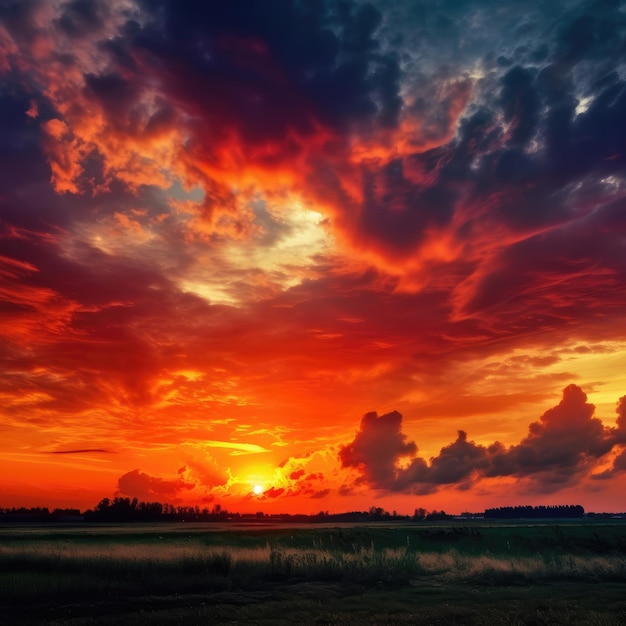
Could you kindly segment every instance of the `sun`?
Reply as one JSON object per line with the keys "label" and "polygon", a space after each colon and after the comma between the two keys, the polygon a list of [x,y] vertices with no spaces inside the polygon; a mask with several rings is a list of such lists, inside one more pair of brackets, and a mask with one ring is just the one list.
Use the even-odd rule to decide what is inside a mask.
{"label": "sun", "polygon": [[260,495],[262,494],[264,490],[262,486],[260,485],[254,485],[253,489],[253,493],[256,495]]}

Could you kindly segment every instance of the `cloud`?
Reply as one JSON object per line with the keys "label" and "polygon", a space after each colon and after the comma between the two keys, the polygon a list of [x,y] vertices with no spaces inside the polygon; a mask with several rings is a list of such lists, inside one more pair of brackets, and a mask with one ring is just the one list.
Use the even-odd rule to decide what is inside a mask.
{"label": "cloud", "polygon": [[609,452],[612,446],[608,430],[598,418],[593,417],[595,407],[586,402],[587,397],[580,387],[572,384],[566,387],[563,392],[563,398],[560,403],[543,414],[539,422],[535,422],[529,425],[529,435],[507,453],[512,463],[514,472],[521,475],[553,467],[561,469],[576,468],[587,459],[597,459]]}
{"label": "cloud", "polygon": [[277,498],[281,496],[286,493],[286,489],[281,487],[276,488],[272,486],[264,491],[258,498],[260,500],[272,499]]}
{"label": "cloud", "polygon": [[229,473],[227,469],[223,467],[210,455],[204,450],[202,445],[197,445],[188,444],[181,446],[185,459],[186,465],[180,468],[177,472],[181,480],[189,484],[210,489],[217,487],[227,485],[229,478]]}
{"label": "cloud", "polygon": [[626,445],[626,396],[622,396],[617,403],[616,411],[618,415],[616,423],[617,427],[613,432],[613,441],[621,450],[613,459],[612,466],[608,469],[592,476],[595,479],[605,479],[612,478],[626,470],[626,448],[623,447]]}
{"label": "cloud", "polygon": [[[8,60],[51,86],[46,95],[61,118],[50,120],[46,149],[53,171],[53,181],[59,192],[79,192],[79,179],[90,157],[98,153],[106,185],[117,179],[136,190],[141,183],[168,187],[173,173],[204,184],[208,197],[205,206],[209,212],[238,201],[221,181],[239,176],[247,169],[269,172],[290,171],[289,163],[308,153],[320,131],[323,142],[354,127],[394,127],[401,109],[399,64],[395,54],[381,49],[375,37],[382,16],[373,6],[347,2],[337,11],[331,2],[307,6],[282,0],[270,11],[247,0],[238,0],[226,8],[200,2],[183,8],[174,2],[164,2],[157,11],[150,2],[96,4],[88,8],[81,2],[65,3],[47,30],[40,27],[35,9],[20,12],[21,20],[12,19],[12,45],[20,51]],[[32,31],[46,44],[39,47],[49,63],[42,65],[34,50]],[[69,47],[74,54],[61,57],[63,47]],[[292,170],[287,178],[300,177]]]}
{"label": "cloud", "polygon": [[[616,71],[619,54],[619,8],[609,3],[579,4],[558,14],[537,3],[515,3],[493,18],[507,32],[506,53],[498,56],[479,8],[470,2],[422,8],[419,23],[405,6],[320,2],[309,6],[283,0],[271,12],[248,0],[238,0],[225,8],[215,4],[163,2],[157,11],[150,1],[134,5],[69,2],[61,6],[50,33],[38,25],[39,4],[9,12],[11,32],[26,71],[38,72],[41,82],[56,85],[47,96],[57,115],[41,124],[57,191],[75,192],[94,182],[82,172],[97,153],[107,186],[117,179],[137,191],[142,184],[167,188],[175,177],[204,186],[206,197],[200,214],[211,222],[222,211],[245,223],[246,186],[265,196],[289,188],[327,210],[346,240],[386,270],[423,274],[419,282],[432,279],[433,265],[463,260],[473,292],[483,286],[503,248],[482,235],[499,231],[503,243],[525,239],[539,226],[575,223],[573,179],[621,173],[619,134],[610,131],[623,123],[622,84]],[[33,33],[46,41],[51,64],[34,63]],[[542,28],[552,41],[540,63],[535,43]],[[67,38],[74,52],[61,73],[60,48]],[[422,33],[416,43],[408,41],[410,23]],[[583,113],[575,114],[581,98],[590,104]],[[473,23],[471,34],[459,31],[458,24]],[[87,42],[100,47],[98,62]],[[406,277],[407,288],[417,277]]]}
{"label": "cloud", "polygon": [[110,454],[114,452],[106,449],[99,448],[85,448],[87,449],[62,450],[50,451],[49,454],[73,454],[94,453]]}
{"label": "cloud", "polygon": [[468,440],[465,431],[460,430],[456,441],[442,448],[438,456],[431,459],[429,465],[421,458],[413,459],[408,467],[399,471],[393,489],[399,491],[407,490],[422,494],[431,493],[437,490],[438,486],[455,484],[458,488],[467,488],[474,478],[489,465],[487,449]]}
{"label": "cloud", "polygon": [[329,494],[330,496],[331,490],[329,489],[322,489],[311,494],[311,499],[324,499],[328,497]]}
{"label": "cloud", "polygon": [[[375,413],[366,414],[354,441],[341,449],[339,455],[343,467],[356,467],[360,473],[362,480],[372,487],[422,494],[433,493],[444,485],[452,485],[459,489],[467,489],[478,480],[497,477],[514,477],[530,492],[551,492],[579,481],[582,477],[590,475],[597,463],[611,451],[615,444],[614,430],[603,425],[602,421],[594,416],[594,405],[587,403],[586,395],[579,386],[571,384],[564,389],[561,402],[544,413],[538,422],[530,423],[528,434],[520,443],[507,448],[498,441],[486,447],[468,440],[466,432],[459,430],[457,440],[442,448],[437,456],[430,459],[430,463],[415,455],[418,449],[414,443],[405,444],[406,435],[401,432],[402,416],[396,412],[377,418]],[[398,461],[403,456],[413,457],[407,467],[399,466]],[[616,461],[616,469],[621,470],[622,458],[621,454]]]}
{"label": "cloud", "polygon": [[582,476],[589,475],[598,460],[610,452],[614,444],[614,440],[611,429],[605,427],[600,419],[593,417],[595,407],[587,402],[586,394],[577,385],[570,385],[564,389],[562,402],[542,414],[540,421],[530,424],[528,434],[519,444],[506,449],[500,444],[495,443],[490,452],[490,466],[484,475],[491,476],[514,476],[518,478],[530,478],[530,490],[549,492],[577,482]]}
{"label": "cloud", "polygon": [[414,442],[406,442],[406,436],[401,431],[402,415],[395,411],[381,416],[374,412],[366,413],[361,420],[360,427],[352,442],[340,448],[339,457],[343,468],[356,468],[361,474],[363,479],[369,484],[376,487],[389,487],[396,478],[396,462],[403,457],[412,456],[418,451]]}
{"label": "cloud", "polygon": [[[624,213],[606,204],[620,193],[601,181],[621,173],[619,135],[610,131],[624,120],[619,75],[612,76],[617,40],[617,9],[606,3],[577,6],[559,15],[538,4],[513,4],[494,17],[507,33],[508,65],[497,60],[478,8],[470,2],[425,8],[418,24],[407,8],[321,2],[310,6],[280,1],[281,20],[247,0],[240,0],[228,8],[194,3],[194,10],[166,1],[157,12],[151,2],[86,6],[81,2],[66,2],[53,22],[58,38],[39,26],[40,3],[12,9],[6,17],[25,69],[52,86],[40,135],[58,192],[104,189],[121,182],[139,195],[142,185],[166,189],[175,178],[204,187],[205,199],[185,228],[217,232],[220,213],[234,223],[232,233],[256,233],[261,219],[248,209],[249,187],[267,199],[288,189],[327,212],[334,230],[380,269],[399,275],[401,290],[448,284],[454,320],[475,318],[495,334],[513,330],[507,320],[518,319],[517,331],[564,326],[572,316],[580,320],[600,318],[626,270],[614,235]],[[546,59],[539,64],[533,45],[542,26],[555,23]],[[35,63],[32,39],[43,38],[52,64]],[[409,22],[422,33],[416,48],[401,36],[391,41],[390,27],[407,36]],[[67,37],[75,53],[61,64],[58,49]],[[472,18],[472,32],[461,37],[457,26]],[[448,48],[445,64],[427,54]],[[479,79],[462,60],[482,66]],[[588,102],[587,110],[575,115],[576,100]],[[593,233],[605,229],[602,251]],[[574,310],[579,298],[586,295],[587,308]],[[430,58],[418,71],[416,58]],[[99,62],[94,58],[92,46],[100,46]],[[543,122],[537,117],[540,108],[548,110]],[[558,273],[559,291],[551,289]],[[573,183],[583,176],[582,189]],[[442,119],[430,119],[444,109]]]}
{"label": "cloud", "polygon": [[613,465],[613,471],[614,473],[626,471],[626,450],[622,450],[622,451],[615,459]]}
{"label": "cloud", "polygon": [[626,443],[626,396],[622,396],[618,401],[616,410],[618,417],[616,422],[617,426],[617,432],[619,439],[620,443]]}
{"label": "cloud", "polygon": [[144,501],[170,501],[177,498],[181,493],[187,490],[193,489],[194,484],[188,483],[181,479],[175,479],[169,480],[157,477],[153,477],[136,469],[121,476],[118,481],[117,493],[125,496],[134,497]]}
{"label": "cloud", "polygon": [[600,480],[611,479],[619,475],[626,470],[626,449],[623,450],[613,458],[612,464],[610,468],[596,474],[592,474],[591,478],[595,480]]}
{"label": "cloud", "polygon": [[101,31],[106,15],[106,4],[97,1],[77,0],[71,0],[70,2],[66,2],[63,8],[63,13],[58,21],[59,25],[63,31],[71,37],[84,37],[94,33]]}
{"label": "cloud", "polygon": [[270,451],[257,444],[242,443],[223,441],[207,440],[203,442],[207,447],[232,449],[231,454],[237,455],[240,454],[252,454],[269,452]]}

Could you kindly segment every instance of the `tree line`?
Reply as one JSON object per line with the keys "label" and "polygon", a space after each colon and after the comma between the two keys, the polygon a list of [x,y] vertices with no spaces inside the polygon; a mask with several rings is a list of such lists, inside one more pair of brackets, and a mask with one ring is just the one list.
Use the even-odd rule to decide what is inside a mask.
{"label": "tree line", "polygon": [[112,499],[103,498],[93,510],[87,510],[84,514],[85,521],[92,522],[160,521],[207,522],[247,521],[330,522],[411,521],[434,521],[454,518],[443,511],[428,512],[424,509],[416,509],[413,516],[399,514],[395,511],[390,512],[381,507],[371,507],[366,511],[355,511],[339,513],[332,513],[321,511],[315,514],[290,514],[286,513],[268,514],[263,512],[249,513],[241,513],[228,511],[219,504],[215,504],[211,508],[195,506],[177,506],[155,502],[141,502],[136,498],[116,497]]}
{"label": "tree line", "polygon": [[[33,521],[37,522],[76,521],[82,519],[86,522],[147,522],[166,521],[191,522],[267,521],[298,522],[345,522],[349,523],[399,521],[427,522],[451,520],[456,518],[442,510],[429,511],[417,507],[412,515],[402,515],[394,511],[390,512],[381,507],[371,507],[365,511],[353,511],[338,513],[323,511],[313,514],[267,514],[263,512],[241,513],[228,511],[216,502],[212,507],[184,506],[140,501],[136,498],[116,497],[103,499],[93,508],[81,513],[79,509],[70,508],[50,510],[46,507],[18,508],[0,508],[0,521]],[[509,506],[485,509],[484,513],[462,513],[460,519],[548,519],[581,518],[586,514],[582,505],[558,505],[554,506]]]}
{"label": "tree line", "polygon": [[483,516],[487,519],[525,519],[529,518],[540,519],[582,518],[585,514],[584,508],[580,505],[559,505],[555,506],[510,506],[486,509]]}
{"label": "tree line", "polygon": [[269,514],[263,512],[243,513],[228,511],[219,504],[215,504],[211,507],[185,506],[139,501],[138,498],[114,497],[104,498],[92,509],[86,510],[83,514],[77,509],[55,509],[51,512],[47,507],[17,508],[0,508],[0,520],[9,521],[61,521],[81,518],[87,522],[143,522],[166,521],[193,522],[262,521],[309,522],[373,522],[396,521],[436,521],[454,518],[442,510],[429,512],[422,508],[415,509],[414,515],[402,515],[394,511],[390,512],[381,507],[371,507],[365,511],[353,511],[338,513],[331,513],[323,510],[314,514],[291,514],[287,513]]}
{"label": "tree line", "polygon": [[73,518],[80,518],[82,515],[80,509],[70,508],[56,508],[51,511],[48,507],[14,507],[10,508],[0,508],[0,519],[14,519],[19,520],[24,519],[30,521],[61,521]]}

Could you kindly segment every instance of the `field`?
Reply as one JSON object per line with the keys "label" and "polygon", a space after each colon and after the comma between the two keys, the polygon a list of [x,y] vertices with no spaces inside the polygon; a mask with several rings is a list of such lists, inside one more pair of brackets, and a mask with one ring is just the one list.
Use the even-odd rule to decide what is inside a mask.
{"label": "field", "polygon": [[408,624],[609,625],[626,624],[626,523],[474,523],[463,525],[453,522],[432,524],[312,525],[308,526],[192,524],[37,526],[0,525],[0,623],[5,624],[307,624]]}

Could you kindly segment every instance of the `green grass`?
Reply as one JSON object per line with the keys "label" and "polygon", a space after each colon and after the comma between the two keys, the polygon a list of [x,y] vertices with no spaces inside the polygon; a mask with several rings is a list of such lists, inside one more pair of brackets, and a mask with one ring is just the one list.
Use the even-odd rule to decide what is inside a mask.
{"label": "green grass", "polygon": [[461,527],[450,524],[322,527],[233,527],[213,525],[164,525],[77,527],[0,527],[0,615],[11,624],[139,624],[252,623],[387,624],[626,624],[626,545],[626,525],[578,524],[562,525],[482,524]]}

